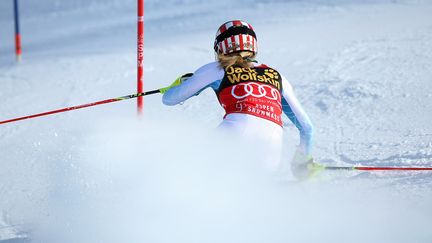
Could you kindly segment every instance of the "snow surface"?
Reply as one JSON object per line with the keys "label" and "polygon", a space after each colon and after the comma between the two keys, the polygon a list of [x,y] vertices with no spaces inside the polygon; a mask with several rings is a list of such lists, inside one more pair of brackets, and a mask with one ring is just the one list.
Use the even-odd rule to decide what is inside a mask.
{"label": "snow surface", "polygon": [[[144,119],[136,119],[135,101],[130,100],[0,126],[0,242],[19,242],[23,237],[32,242],[397,242],[432,242],[432,173],[324,173],[314,181],[294,183],[291,174],[276,179],[262,173],[258,165],[250,163],[255,153],[251,152],[240,158],[218,152],[236,144],[210,132],[220,123],[223,112],[210,90],[176,107],[162,106],[159,95],[146,96]],[[315,126],[314,156],[318,161],[334,165],[408,166],[432,166],[432,2],[425,0],[360,1],[322,0],[291,1],[275,0],[202,1],[198,0],[147,0],[145,16],[145,89],[151,90],[170,84],[178,75],[189,72],[214,59],[212,48],[214,35],[220,24],[227,20],[238,18],[248,21],[256,28],[259,44],[259,60],[276,68],[289,79]],[[0,120],[131,94],[136,90],[136,0],[56,0],[20,1],[22,13],[23,62],[16,64],[13,52],[12,1],[2,0],[0,6]],[[286,121],[284,161],[289,162],[298,140],[297,129]]]}

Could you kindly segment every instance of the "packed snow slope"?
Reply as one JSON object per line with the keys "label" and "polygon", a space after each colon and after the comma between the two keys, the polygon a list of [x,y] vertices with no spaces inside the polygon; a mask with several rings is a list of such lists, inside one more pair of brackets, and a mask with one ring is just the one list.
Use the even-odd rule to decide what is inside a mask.
{"label": "packed snow slope", "polygon": [[[23,237],[32,242],[355,242],[432,242],[432,173],[323,173],[313,181],[296,183],[289,171],[275,178],[262,173],[258,165],[251,162],[259,150],[251,150],[212,132],[222,119],[223,113],[212,91],[208,90],[177,107],[164,107],[158,94],[146,97],[144,117],[137,119],[135,100],[130,100],[0,126],[0,242],[19,242]],[[432,2],[419,0],[366,1],[318,0],[293,1],[271,0],[206,1],[196,0],[147,0],[145,12],[145,90],[167,86],[178,76],[214,60],[212,46],[216,29],[227,20],[242,19],[252,23],[258,36],[259,48],[258,60],[277,69],[290,80],[299,99],[315,125],[313,157],[319,162],[335,165],[403,166],[432,166],[432,6]],[[136,0],[87,0],[65,1],[56,0],[20,1],[24,61],[16,64],[14,55],[12,0],[2,0],[0,4],[0,120],[136,93]],[[285,130],[284,162],[288,164],[298,141],[298,131],[286,120]],[[240,155],[229,151],[235,146],[246,152]]]}

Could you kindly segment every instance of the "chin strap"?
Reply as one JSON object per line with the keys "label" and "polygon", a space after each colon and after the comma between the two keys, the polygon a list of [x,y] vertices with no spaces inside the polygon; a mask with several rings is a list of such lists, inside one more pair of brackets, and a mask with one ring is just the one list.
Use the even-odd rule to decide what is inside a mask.
{"label": "chin strap", "polygon": [[248,57],[244,58],[244,60],[248,62],[258,63],[258,61],[252,58]]}

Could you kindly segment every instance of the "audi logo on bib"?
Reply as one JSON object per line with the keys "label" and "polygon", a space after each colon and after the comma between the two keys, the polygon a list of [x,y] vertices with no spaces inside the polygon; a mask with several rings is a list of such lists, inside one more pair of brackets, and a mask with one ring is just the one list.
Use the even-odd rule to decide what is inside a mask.
{"label": "audi logo on bib", "polygon": [[225,75],[221,82],[219,89],[217,93],[219,101],[226,112],[226,115],[233,113],[241,113],[256,116],[274,122],[282,127],[282,122],[281,117],[282,111],[281,98],[282,82],[280,74],[275,70],[265,65],[261,65],[255,67],[245,68],[234,66],[230,66],[225,69]]}
{"label": "audi logo on bib", "polygon": [[277,89],[269,85],[257,83],[258,82],[243,82],[223,89],[219,94],[219,100],[227,115],[233,113],[240,113],[252,115],[274,122],[282,127],[281,113],[282,115],[281,94]]}
{"label": "audi logo on bib", "polygon": [[249,83],[242,83],[232,86],[231,93],[232,96],[237,99],[243,99],[250,96],[257,98],[264,98],[277,101],[280,105],[281,96],[280,93],[277,89],[272,87],[269,85],[262,84],[251,82],[247,82]]}

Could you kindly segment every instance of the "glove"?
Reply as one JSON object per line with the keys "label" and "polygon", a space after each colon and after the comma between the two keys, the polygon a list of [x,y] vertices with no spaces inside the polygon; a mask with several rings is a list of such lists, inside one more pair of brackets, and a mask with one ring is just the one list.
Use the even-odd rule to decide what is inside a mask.
{"label": "glove", "polygon": [[170,86],[159,89],[161,91],[159,92],[163,94],[167,91],[173,87],[180,85],[182,83],[193,75],[193,73],[187,73],[177,78]]}
{"label": "glove", "polygon": [[314,163],[313,164],[313,159],[311,155],[308,155],[301,151],[301,150],[297,149],[291,162],[291,169],[292,173],[296,178],[301,179],[306,179],[310,177],[311,173],[310,168],[312,168]]}

